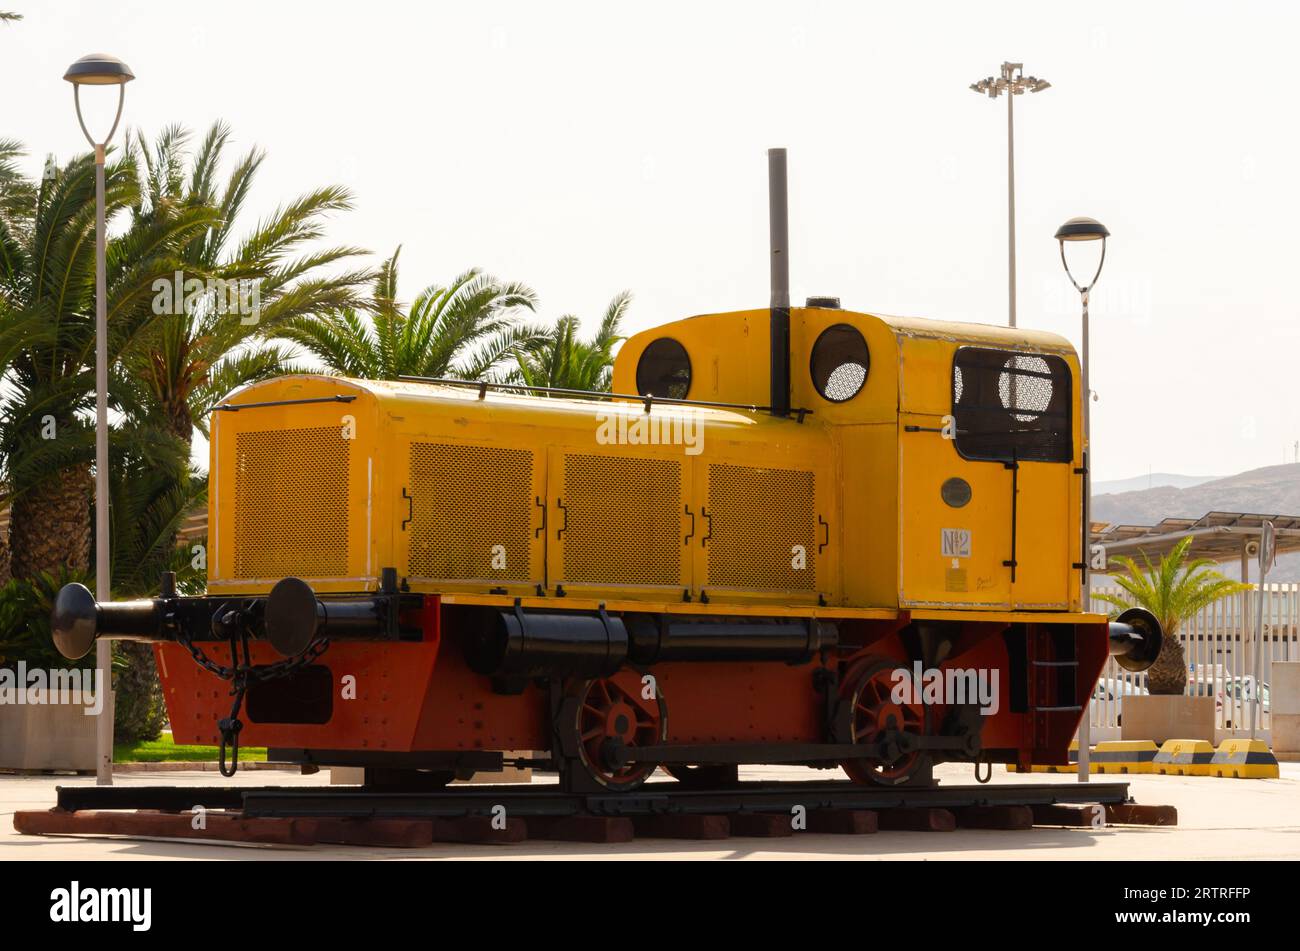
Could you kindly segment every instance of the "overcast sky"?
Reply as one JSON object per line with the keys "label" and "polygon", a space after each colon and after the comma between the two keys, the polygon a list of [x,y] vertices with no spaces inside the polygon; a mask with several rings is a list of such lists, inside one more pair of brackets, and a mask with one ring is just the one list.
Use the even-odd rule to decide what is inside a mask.
{"label": "overcast sky", "polygon": [[239,147],[259,144],[270,152],[249,210],[258,213],[316,184],[343,183],[356,192],[357,208],[333,221],[331,239],[386,255],[401,243],[403,297],[474,264],[536,288],[546,317],[576,311],[591,328],[614,292],[632,289],[631,331],[697,313],[767,306],[766,147],[790,149],[792,295],[837,294],[850,309],[994,323],[1006,321],[1006,100],[988,101],[967,88],[1009,58],[1053,87],[1016,100],[1020,323],[1079,338],[1078,299],[1062,272],[1052,232],[1066,218],[1084,213],[1102,220],[1114,234],[1093,304],[1094,436],[1097,480],[1164,471],[1210,476],[1291,460],[1300,431],[1300,305],[1296,297],[1300,169],[1293,60],[1299,8],[1284,3],[661,3],[97,2],[3,2],[26,20],[0,28],[1,134],[28,142],[33,172],[50,151],[63,159],[84,148],[62,70],[84,52],[112,52],[134,69],[125,122],[150,133],[178,121],[200,132],[218,117],[232,123]]}

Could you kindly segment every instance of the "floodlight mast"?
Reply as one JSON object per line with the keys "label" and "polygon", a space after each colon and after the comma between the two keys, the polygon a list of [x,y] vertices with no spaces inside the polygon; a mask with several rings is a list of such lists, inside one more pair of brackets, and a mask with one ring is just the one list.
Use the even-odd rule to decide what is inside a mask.
{"label": "floodlight mast", "polygon": [[1014,170],[1014,126],[1013,107],[1014,97],[1028,92],[1037,93],[1049,88],[1051,84],[1045,80],[1023,74],[1023,63],[1003,62],[999,78],[991,76],[971,84],[970,89],[994,100],[1004,93],[1007,93],[1008,189],[1009,309],[1008,326],[1017,327],[1016,292],[1015,223]]}

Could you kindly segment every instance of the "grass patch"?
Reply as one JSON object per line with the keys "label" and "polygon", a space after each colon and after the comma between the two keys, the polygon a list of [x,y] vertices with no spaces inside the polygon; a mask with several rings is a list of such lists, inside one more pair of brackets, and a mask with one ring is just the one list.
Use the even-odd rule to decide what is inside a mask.
{"label": "grass patch", "polygon": [[[219,750],[217,746],[191,745],[176,745],[170,732],[164,732],[160,739],[129,744],[114,744],[113,762],[125,763],[134,762],[143,763],[166,762],[194,762],[217,761]],[[239,751],[239,761],[266,761],[266,749],[259,747],[241,747]]]}

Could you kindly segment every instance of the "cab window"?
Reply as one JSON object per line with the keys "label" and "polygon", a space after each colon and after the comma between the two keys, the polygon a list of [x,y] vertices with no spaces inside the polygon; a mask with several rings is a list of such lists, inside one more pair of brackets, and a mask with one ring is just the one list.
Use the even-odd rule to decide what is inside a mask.
{"label": "cab window", "polygon": [[953,363],[952,402],[956,429],[955,446],[962,457],[973,460],[1070,462],[1073,456],[1071,375],[1067,361],[1056,355],[1026,353],[965,346],[957,351]]}

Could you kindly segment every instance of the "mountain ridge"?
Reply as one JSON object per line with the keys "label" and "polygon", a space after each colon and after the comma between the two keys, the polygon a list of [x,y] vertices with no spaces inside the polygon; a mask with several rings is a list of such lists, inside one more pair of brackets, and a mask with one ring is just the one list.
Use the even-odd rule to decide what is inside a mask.
{"label": "mountain ridge", "polygon": [[1163,472],[1159,472],[1122,479],[1101,481],[1093,484],[1093,495],[1114,494],[1163,487],[1186,488],[1212,481],[1224,477],[1220,476],[1192,476]]}
{"label": "mountain ridge", "polygon": [[[1300,515],[1300,464],[1289,463],[1259,468],[1182,487],[1169,485],[1124,492],[1093,494],[1091,516],[1094,522],[1135,525],[1153,525],[1167,517],[1198,518],[1211,511],[1237,512],[1268,515]],[[1280,556],[1268,578],[1270,582],[1300,582],[1300,551]],[[1223,573],[1236,578],[1240,572],[1235,563],[1222,565]]]}

